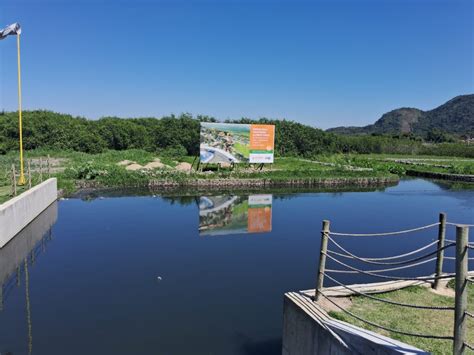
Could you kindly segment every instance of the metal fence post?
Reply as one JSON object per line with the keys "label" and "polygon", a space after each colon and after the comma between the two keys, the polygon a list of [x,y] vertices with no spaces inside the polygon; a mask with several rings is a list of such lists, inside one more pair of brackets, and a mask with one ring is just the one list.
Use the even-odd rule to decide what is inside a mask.
{"label": "metal fence post", "polygon": [[432,288],[436,290],[439,286],[441,280],[437,278],[442,275],[443,269],[444,250],[440,250],[445,246],[446,223],[446,213],[440,213],[439,218],[438,241],[437,247],[438,249],[437,255],[436,266],[435,276],[437,277],[434,281]]}
{"label": "metal fence post", "polygon": [[317,278],[317,282],[315,292],[315,301],[319,301],[320,297],[320,292],[323,287],[325,267],[326,261],[326,257],[328,241],[330,222],[329,220],[323,220],[322,227],[321,238],[320,255],[318,273]]}
{"label": "metal fence post", "polygon": [[465,346],[467,326],[466,320],[467,302],[467,283],[468,261],[468,237],[469,231],[467,226],[459,225],[456,228],[456,264],[455,287],[455,306],[454,329],[453,355],[459,355],[463,354]]}

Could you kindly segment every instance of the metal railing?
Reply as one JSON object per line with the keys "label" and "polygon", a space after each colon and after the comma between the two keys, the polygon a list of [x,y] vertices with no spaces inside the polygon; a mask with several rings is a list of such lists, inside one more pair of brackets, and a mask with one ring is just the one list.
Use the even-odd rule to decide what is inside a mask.
{"label": "metal railing", "polygon": [[[34,160],[34,169],[32,169],[32,161],[30,158],[27,162],[27,169],[26,176],[27,174],[26,185],[27,189],[31,189],[35,185],[42,182],[45,177],[50,178],[51,176],[51,166],[50,157],[48,154],[47,158],[39,158]],[[19,185],[17,180],[21,174],[18,174],[14,163],[12,164],[10,169],[9,176],[11,187],[11,196],[14,197],[18,195]]]}
{"label": "metal railing", "polygon": [[[474,318],[473,313],[468,311],[467,304],[468,284],[474,282],[474,277],[469,277],[468,266],[469,259],[474,261],[474,257],[468,258],[469,250],[474,249],[474,243],[469,243],[469,227],[474,227],[471,223],[466,225],[447,222],[446,214],[440,213],[439,222],[406,230],[378,233],[342,233],[330,231],[330,221],[324,220],[322,225],[320,255],[318,272],[314,297],[315,301],[319,301],[322,297],[346,314],[364,323],[383,330],[409,336],[434,339],[449,340],[453,342],[453,351],[455,355],[461,354],[467,349],[474,350],[474,345],[467,343],[467,321]],[[334,301],[325,291],[323,282],[326,278],[342,288],[358,296],[365,297],[374,301],[389,304],[394,306],[436,311],[453,311],[454,330],[452,335],[425,334],[409,332],[401,329],[394,329],[370,321],[351,312]],[[336,279],[333,274],[361,274],[385,280],[430,282],[435,289],[439,288],[441,279],[455,279],[455,306],[433,306],[398,302],[388,299],[373,296],[367,293],[349,286]],[[357,238],[370,237],[384,237],[412,233],[438,227],[438,239],[407,253],[384,257],[365,257],[357,255],[349,251],[336,241],[337,237],[353,237]],[[418,267],[417,266],[436,261],[433,275],[414,277],[387,275],[383,273]],[[443,264],[445,260],[455,260],[455,273],[443,273]],[[371,265],[382,265],[382,268],[364,270],[349,264],[351,261]],[[449,240],[445,238],[447,225],[456,226],[456,240]],[[455,257],[445,257],[444,252],[451,248],[455,249]],[[325,268],[328,259],[338,266],[337,270]],[[335,247],[328,249],[328,244]]]}

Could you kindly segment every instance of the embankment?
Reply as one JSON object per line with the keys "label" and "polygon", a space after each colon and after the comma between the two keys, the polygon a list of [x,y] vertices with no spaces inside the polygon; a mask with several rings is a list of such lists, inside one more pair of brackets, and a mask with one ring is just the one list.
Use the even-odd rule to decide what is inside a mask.
{"label": "embankment", "polygon": [[8,242],[38,216],[42,212],[56,200],[58,195],[57,188],[57,182],[56,178],[51,178],[0,205],[0,248],[4,247]]}
{"label": "embankment", "polygon": [[446,180],[460,182],[474,183],[474,175],[454,174],[446,173],[432,172],[412,170],[407,170],[405,174],[409,176],[429,178],[433,179]]}
{"label": "embankment", "polygon": [[150,180],[146,182],[135,184],[129,184],[125,183],[119,186],[109,186],[96,181],[90,181],[82,180],[76,182],[76,189],[92,189],[112,187],[145,187],[154,189],[167,188],[192,188],[212,190],[215,189],[249,189],[256,188],[261,189],[285,187],[292,188],[342,188],[346,187],[363,188],[391,186],[397,184],[400,179],[396,176],[390,176],[388,177],[357,177],[319,178],[293,179],[281,179],[243,178],[229,178],[195,179],[191,178],[177,179],[168,179]]}

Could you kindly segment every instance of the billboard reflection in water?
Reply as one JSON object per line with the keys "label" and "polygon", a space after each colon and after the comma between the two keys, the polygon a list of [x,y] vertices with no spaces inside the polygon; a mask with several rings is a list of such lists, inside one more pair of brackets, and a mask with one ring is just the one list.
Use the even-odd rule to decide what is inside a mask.
{"label": "billboard reflection in water", "polygon": [[270,232],[272,229],[272,195],[267,194],[263,195],[240,196],[231,195],[211,196],[202,196],[199,200],[199,235],[223,235],[245,233],[259,233]]}

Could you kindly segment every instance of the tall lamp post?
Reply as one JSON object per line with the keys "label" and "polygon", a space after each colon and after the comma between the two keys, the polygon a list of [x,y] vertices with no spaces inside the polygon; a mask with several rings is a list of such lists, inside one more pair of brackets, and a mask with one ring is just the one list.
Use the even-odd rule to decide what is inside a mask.
{"label": "tall lamp post", "polygon": [[20,174],[18,182],[19,185],[24,185],[26,182],[24,174],[23,146],[22,127],[22,106],[21,83],[21,73],[20,50],[20,42],[21,26],[17,23],[8,26],[0,31],[0,41],[10,35],[17,35],[17,56],[18,84],[18,101],[19,123],[19,137],[20,159]]}

